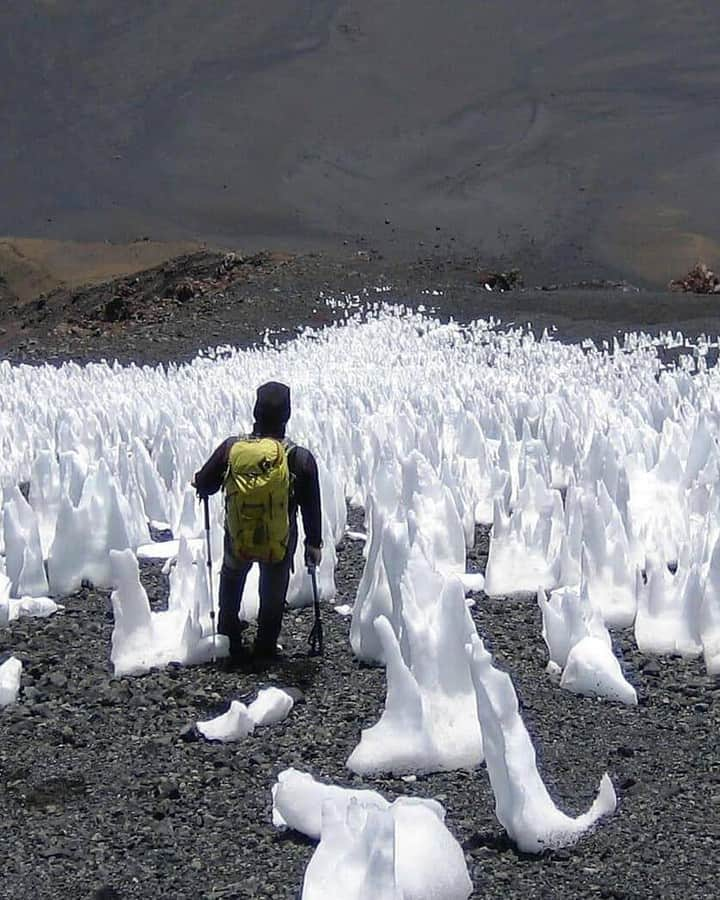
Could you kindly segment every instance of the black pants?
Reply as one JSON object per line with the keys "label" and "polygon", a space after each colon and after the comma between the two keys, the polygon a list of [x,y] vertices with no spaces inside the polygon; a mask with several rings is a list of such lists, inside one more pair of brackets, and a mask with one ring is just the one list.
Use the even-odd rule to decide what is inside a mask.
{"label": "black pants", "polygon": [[[294,554],[288,553],[284,560],[277,563],[260,563],[259,594],[260,599],[255,648],[257,652],[272,654],[275,650],[281,627],[292,562]],[[232,653],[239,648],[242,638],[243,624],[237,619],[246,578],[254,562],[238,559],[233,551],[231,540],[226,532],[224,542],[224,553],[219,586],[219,605],[218,632],[229,637]]]}

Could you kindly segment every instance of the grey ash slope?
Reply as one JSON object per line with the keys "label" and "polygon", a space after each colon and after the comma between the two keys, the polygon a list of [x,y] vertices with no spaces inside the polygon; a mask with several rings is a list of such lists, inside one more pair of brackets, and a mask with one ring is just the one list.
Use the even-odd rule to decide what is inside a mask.
{"label": "grey ash slope", "polygon": [[[5,836],[0,897],[90,897],[104,885],[123,898],[296,898],[313,846],[295,833],[280,834],[270,825],[270,788],[278,772],[291,765],[343,784],[362,784],[343,767],[361,728],[376,721],[384,700],[384,672],[357,665],[348,645],[349,620],[325,610],[327,652],[322,662],[304,656],[311,617],[309,610],[286,616],[287,659],[262,676],[223,672],[211,666],[155,672],[137,679],[110,679],[108,656],[112,622],[107,593],[84,590],[67,601],[67,611],[46,621],[19,622],[0,632],[0,652],[11,649],[25,662],[21,703],[3,711],[0,741],[0,832]],[[534,859],[516,854],[493,815],[493,797],[485,770],[429,775],[409,784],[396,777],[368,781],[391,797],[403,794],[437,797],[447,808],[449,827],[463,844],[477,897],[712,897],[720,838],[720,756],[715,739],[720,717],[720,692],[698,662],[648,661],[635,652],[631,633],[615,635],[628,676],[638,689],[640,704],[637,709],[573,696],[561,690],[545,675],[539,611],[532,600],[490,600],[480,595],[473,616],[501,666],[511,673],[520,698],[523,716],[536,744],[541,770],[554,800],[569,813],[582,812],[591,802],[602,772],[608,769],[619,794],[618,813],[575,847]],[[221,711],[231,698],[248,695],[264,682],[300,686],[306,698],[282,725],[258,731],[242,744],[225,746],[182,740],[187,724]],[[362,567],[361,544],[347,541],[340,549],[337,578],[341,602],[352,601]],[[168,592],[164,578],[153,565],[144,567],[143,578],[154,606],[162,606]],[[483,532],[470,564],[482,571],[486,562],[487,534]]]}
{"label": "grey ash slope", "polygon": [[714,3],[679,4],[674,0],[596,0],[592,5],[508,0],[443,5],[433,0],[283,0],[209,4],[201,0],[44,2],[5,0],[0,11],[0,79],[6,87],[0,112],[3,140],[0,150],[0,234],[80,240],[195,239],[252,249],[273,245],[295,250],[331,248],[363,236],[396,258],[410,259],[419,246],[477,250],[489,262],[500,257],[519,259],[535,279],[618,277],[661,285],[685,272],[699,257],[716,258],[720,239],[714,200],[718,193],[717,40],[720,11]]}

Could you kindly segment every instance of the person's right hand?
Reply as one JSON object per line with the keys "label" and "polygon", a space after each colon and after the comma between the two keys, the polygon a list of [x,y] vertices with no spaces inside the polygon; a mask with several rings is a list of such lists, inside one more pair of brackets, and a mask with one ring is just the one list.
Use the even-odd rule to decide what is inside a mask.
{"label": "person's right hand", "polygon": [[190,483],[192,488],[194,488],[196,492],[196,496],[198,500],[204,500],[206,495],[203,495],[197,486],[196,481],[197,473],[193,477]]}

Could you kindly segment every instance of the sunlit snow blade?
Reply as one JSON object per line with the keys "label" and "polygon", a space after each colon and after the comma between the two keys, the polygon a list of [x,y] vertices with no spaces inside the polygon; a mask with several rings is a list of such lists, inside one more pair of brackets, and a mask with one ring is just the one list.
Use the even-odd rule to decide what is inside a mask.
{"label": "sunlit snow blade", "polygon": [[474,767],[482,762],[482,739],[477,715],[474,690],[464,646],[475,632],[465,604],[464,591],[459,581],[434,571],[417,543],[410,549],[407,565],[400,582],[403,641],[399,641],[388,619],[382,616],[374,622],[382,646],[386,667],[387,692],[384,710],[378,723],[362,732],[361,740],[346,763],[351,770],[365,774],[387,771],[398,773]]}
{"label": "sunlit snow blade", "polygon": [[332,900],[339,896],[352,900],[361,900],[371,897],[381,900],[405,900],[405,896],[398,883],[395,871],[396,823],[390,811],[360,805],[354,798],[345,810],[330,803],[324,804],[322,815],[322,838],[307,867],[303,881],[302,900]]}
{"label": "sunlit snow blade", "polygon": [[608,774],[603,776],[597,798],[588,812],[575,818],[569,817],[557,808],[547,791],[537,768],[535,750],[519,712],[517,698],[510,677],[492,666],[492,657],[475,634],[467,648],[476,693],[478,717],[482,728],[487,770],[495,797],[497,819],[521,851],[535,853],[572,844],[600,818],[613,812],[616,806],[616,795]]}
{"label": "sunlit snow blade", "polygon": [[131,550],[110,552],[113,578],[116,588],[111,595],[115,622],[112,637],[111,659],[115,675],[138,675],[154,667],[161,667],[173,662],[196,664],[209,661],[214,655],[221,657],[228,654],[227,637],[216,635],[214,648],[209,626],[205,623],[208,600],[203,565],[196,566],[197,580],[191,593],[178,597],[166,611],[151,612],[147,595],[140,582],[137,560]]}
{"label": "sunlit snow blade", "polygon": [[638,609],[635,624],[635,636],[640,652],[683,656],[688,657],[698,656],[702,651],[701,635],[699,629],[699,616],[703,595],[703,580],[699,565],[695,563],[689,568],[681,561],[674,574],[656,555],[648,555],[645,580],[638,575]]}
{"label": "sunlit snow blade", "polygon": [[3,506],[3,523],[6,571],[11,583],[11,593],[12,597],[31,596],[45,596],[48,592],[48,584],[43,564],[43,558],[38,519],[35,513],[16,486]]}

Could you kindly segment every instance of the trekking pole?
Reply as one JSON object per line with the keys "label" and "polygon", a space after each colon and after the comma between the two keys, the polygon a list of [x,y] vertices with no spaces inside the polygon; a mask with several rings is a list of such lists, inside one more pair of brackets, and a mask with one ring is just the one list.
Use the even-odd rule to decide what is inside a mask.
{"label": "trekking pole", "polygon": [[203,497],[204,511],[204,520],[206,537],[208,578],[210,599],[210,617],[212,629],[212,638],[213,646],[212,657],[213,665],[216,661],[216,632],[212,572],[212,560],[210,530],[209,501],[209,497]]}
{"label": "trekking pole", "polygon": [[310,647],[310,656],[323,655],[323,631],[321,619],[320,608],[315,565],[312,565],[307,567],[311,578],[313,590],[314,606],[314,623],[308,639]]}

